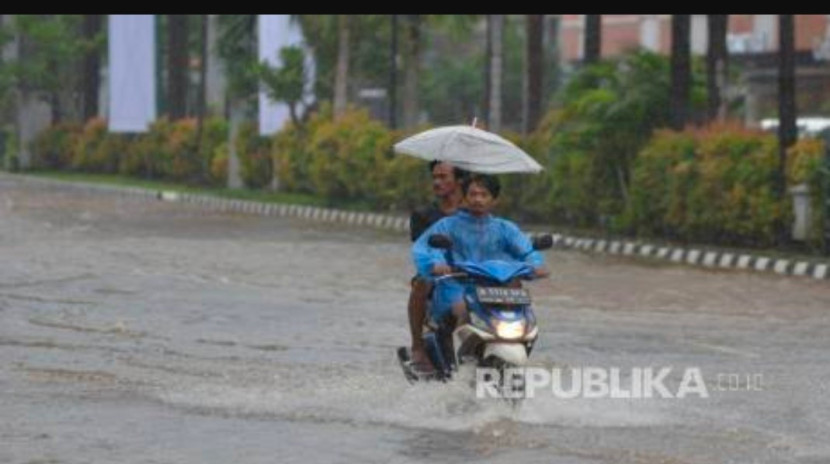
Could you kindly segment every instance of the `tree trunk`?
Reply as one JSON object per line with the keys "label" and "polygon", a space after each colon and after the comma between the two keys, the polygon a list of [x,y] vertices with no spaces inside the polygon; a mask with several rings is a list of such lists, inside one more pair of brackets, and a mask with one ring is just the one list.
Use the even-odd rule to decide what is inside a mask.
{"label": "tree trunk", "polygon": [[63,110],[61,102],[60,95],[56,92],[52,92],[49,94],[50,120],[50,125],[60,124],[63,120]]}
{"label": "tree trunk", "polygon": [[795,79],[795,54],[794,31],[794,15],[779,15],[779,120],[779,166],[777,192],[782,199],[785,195],[786,151],[795,143],[797,136],[796,120]]}
{"label": "tree trunk", "polygon": [[601,15],[585,15],[584,44],[584,63],[588,64],[597,62],[601,57]]}
{"label": "tree trunk", "polygon": [[389,64],[390,74],[389,73],[390,80],[388,92],[389,110],[388,121],[389,127],[393,130],[397,128],[397,80],[398,66],[397,62],[398,50],[398,15],[391,15],[391,29],[390,60]]}
{"label": "tree trunk", "polygon": [[168,114],[172,120],[184,118],[187,114],[188,69],[188,15],[168,15],[168,46],[167,50],[168,58],[167,74],[168,82]]}
{"label": "tree trunk", "polygon": [[672,28],[671,81],[670,105],[672,120],[672,127],[676,130],[682,130],[688,121],[689,113],[691,70],[691,44],[690,37],[691,15],[672,15]]}
{"label": "tree trunk", "polygon": [[197,125],[196,152],[200,159],[202,164],[202,180],[206,182],[209,177],[210,166],[208,164],[210,157],[202,154],[203,142],[202,140],[203,136],[204,120],[206,113],[207,83],[208,49],[208,14],[199,15],[200,23],[200,74],[198,94],[197,113]]}
{"label": "tree trunk", "polygon": [[420,67],[420,56],[421,52],[420,41],[422,17],[419,15],[408,15],[405,26],[404,63],[403,113],[403,121],[404,127],[412,127],[418,124],[419,114],[419,109],[418,86]]}
{"label": "tree trunk", "polygon": [[227,105],[227,71],[219,52],[220,31],[218,15],[208,15],[208,49],[206,87],[206,104],[210,113],[228,118]]}
{"label": "tree trunk", "polygon": [[[99,115],[100,64],[100,51],[97,46],[87,51],[83,58],[82,81],[82,90],[83,100],[82,117],[85,122]],[[83,15],[82,34],[84,40],[88,41],[92,41],[101,33],[102,25],[103,15]]]}
{"label": "tree trunk", "polygon": [[504,15],[492,15],[490,33],[491,33],[492,53],[490,61],[490,93],[488,129],[492,132],[498,132],[501,130],[502,104],[502,95],[501,91],[503,71],[503,37],[504,23],[505,19]]}
{"label": "tree trunk", "polygon": [[241,175],[241,169],[239,155],[237,152],[237,142],[239,135],[240,127],[243,123],[245,119],[245,104],[243,100],[236,99],[229,102],[229,126],[228,153],[227,186],[230,189],[238,189],[244,186]]}
{"label": "tree trunk", "polygon": [[707,85],[708,101],[707,116],[710,121],[716,119],[723,121],[726,117],[726,103],[724,95],[728,72],[728,52],[726,43],[728,24],[728,15],[707,15],[708,27],[707,74]]}
{"label": "tree trunk", "polygon": [[348,101],[348,73],[350,48],[349,39],[349,15],[339,15],[337,19],[338,37],[338,45],[337,64],[335,80],[334,111],[335,117],[343,113],[346,109]]}
{"label": "tree trunk", "polygon": [[[53,125],[61,123],[63,120],[63,108],[60,96],[60,91],[56,89],[48,93],[48,99],[51,113],[50,122]],[[57,64],[54,59],[50,59],[47,66],[49,74],[56,75],[58,74]]]}
{"label": "tree trunk", "polygon": [[527,36],[526,61],[524,103],[524,133],[529,133],[535,130],[540,119],[544,102],[543,87],[544,76],[543,69],[544,15],[526,15]]}
{"label": "tree trunk", "polygon": [[491,71],[490,71],[492,59],[492,41],[493,15],[486,15],[486,31],[485,35],[486,39],[485,48],[485,57],[484,78],[485,82],[484,91],[483,112],[482,116],[484,121],[489,121],[490,117],[491,80]]}

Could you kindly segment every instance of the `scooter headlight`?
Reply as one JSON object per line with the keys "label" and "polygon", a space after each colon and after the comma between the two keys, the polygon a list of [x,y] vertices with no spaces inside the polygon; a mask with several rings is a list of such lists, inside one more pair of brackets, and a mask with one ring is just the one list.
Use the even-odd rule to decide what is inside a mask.
{"label": "scooter headlight", "polygon": [[498,321],[495,326],[496,335],[500,338],[505,339],[514,339],[521,338],[525,332],[526,325],[524,320],[520,320],[518,321]]}

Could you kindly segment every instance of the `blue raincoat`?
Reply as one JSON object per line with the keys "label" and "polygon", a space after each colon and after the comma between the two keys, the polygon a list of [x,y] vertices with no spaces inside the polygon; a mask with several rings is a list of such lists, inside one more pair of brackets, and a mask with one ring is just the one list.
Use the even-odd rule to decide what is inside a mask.
{"label": "blue raincoat", "polygon": [[[445,234],[453,240],[452,258],[455,262],[468,261],[482,262],[488,260],[522,261],[536,268],[544,266],[544,256],[534,249],[528,237],[522,233],[516,224],[508,220],[490,215],[477,217],[462,208],[454,214],[438,221],[425,231],[413,245],[412,250],[413,261],[419,275],[432,280],[432,270],[435,265],[447,263],[444,250],[430,247],[428,241],[431,234]],[[453,279],[445,279],[436,287],[437,297],[431,316],[437,321],[451,311],[451,305],[463,299],[463,286]]]}

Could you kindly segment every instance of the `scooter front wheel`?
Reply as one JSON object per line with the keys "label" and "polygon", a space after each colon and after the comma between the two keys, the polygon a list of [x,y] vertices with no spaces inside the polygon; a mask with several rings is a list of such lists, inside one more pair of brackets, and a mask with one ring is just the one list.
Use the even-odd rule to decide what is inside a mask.
{"label": "scooter front wheel", "polygon": [[518,410],[526,396],[524,371],[521,366],[507,362],[497,357],[491,356],[479,362],[479,367],[494,369],[498,372],[498,390],[500,394],[500,398],[511,405],[514,410]]}

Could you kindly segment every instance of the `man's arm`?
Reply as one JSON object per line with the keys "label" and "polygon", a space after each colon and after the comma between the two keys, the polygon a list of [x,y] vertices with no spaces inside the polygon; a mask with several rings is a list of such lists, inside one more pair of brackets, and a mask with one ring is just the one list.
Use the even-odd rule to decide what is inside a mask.
{"label": "man's arm", "polygon": [[421,236],[426,228],[428,228],[428,220],[425,214],[422,210],[416,210],[411,214],[409,223],[410,229],[411,242],[414,242]]}

